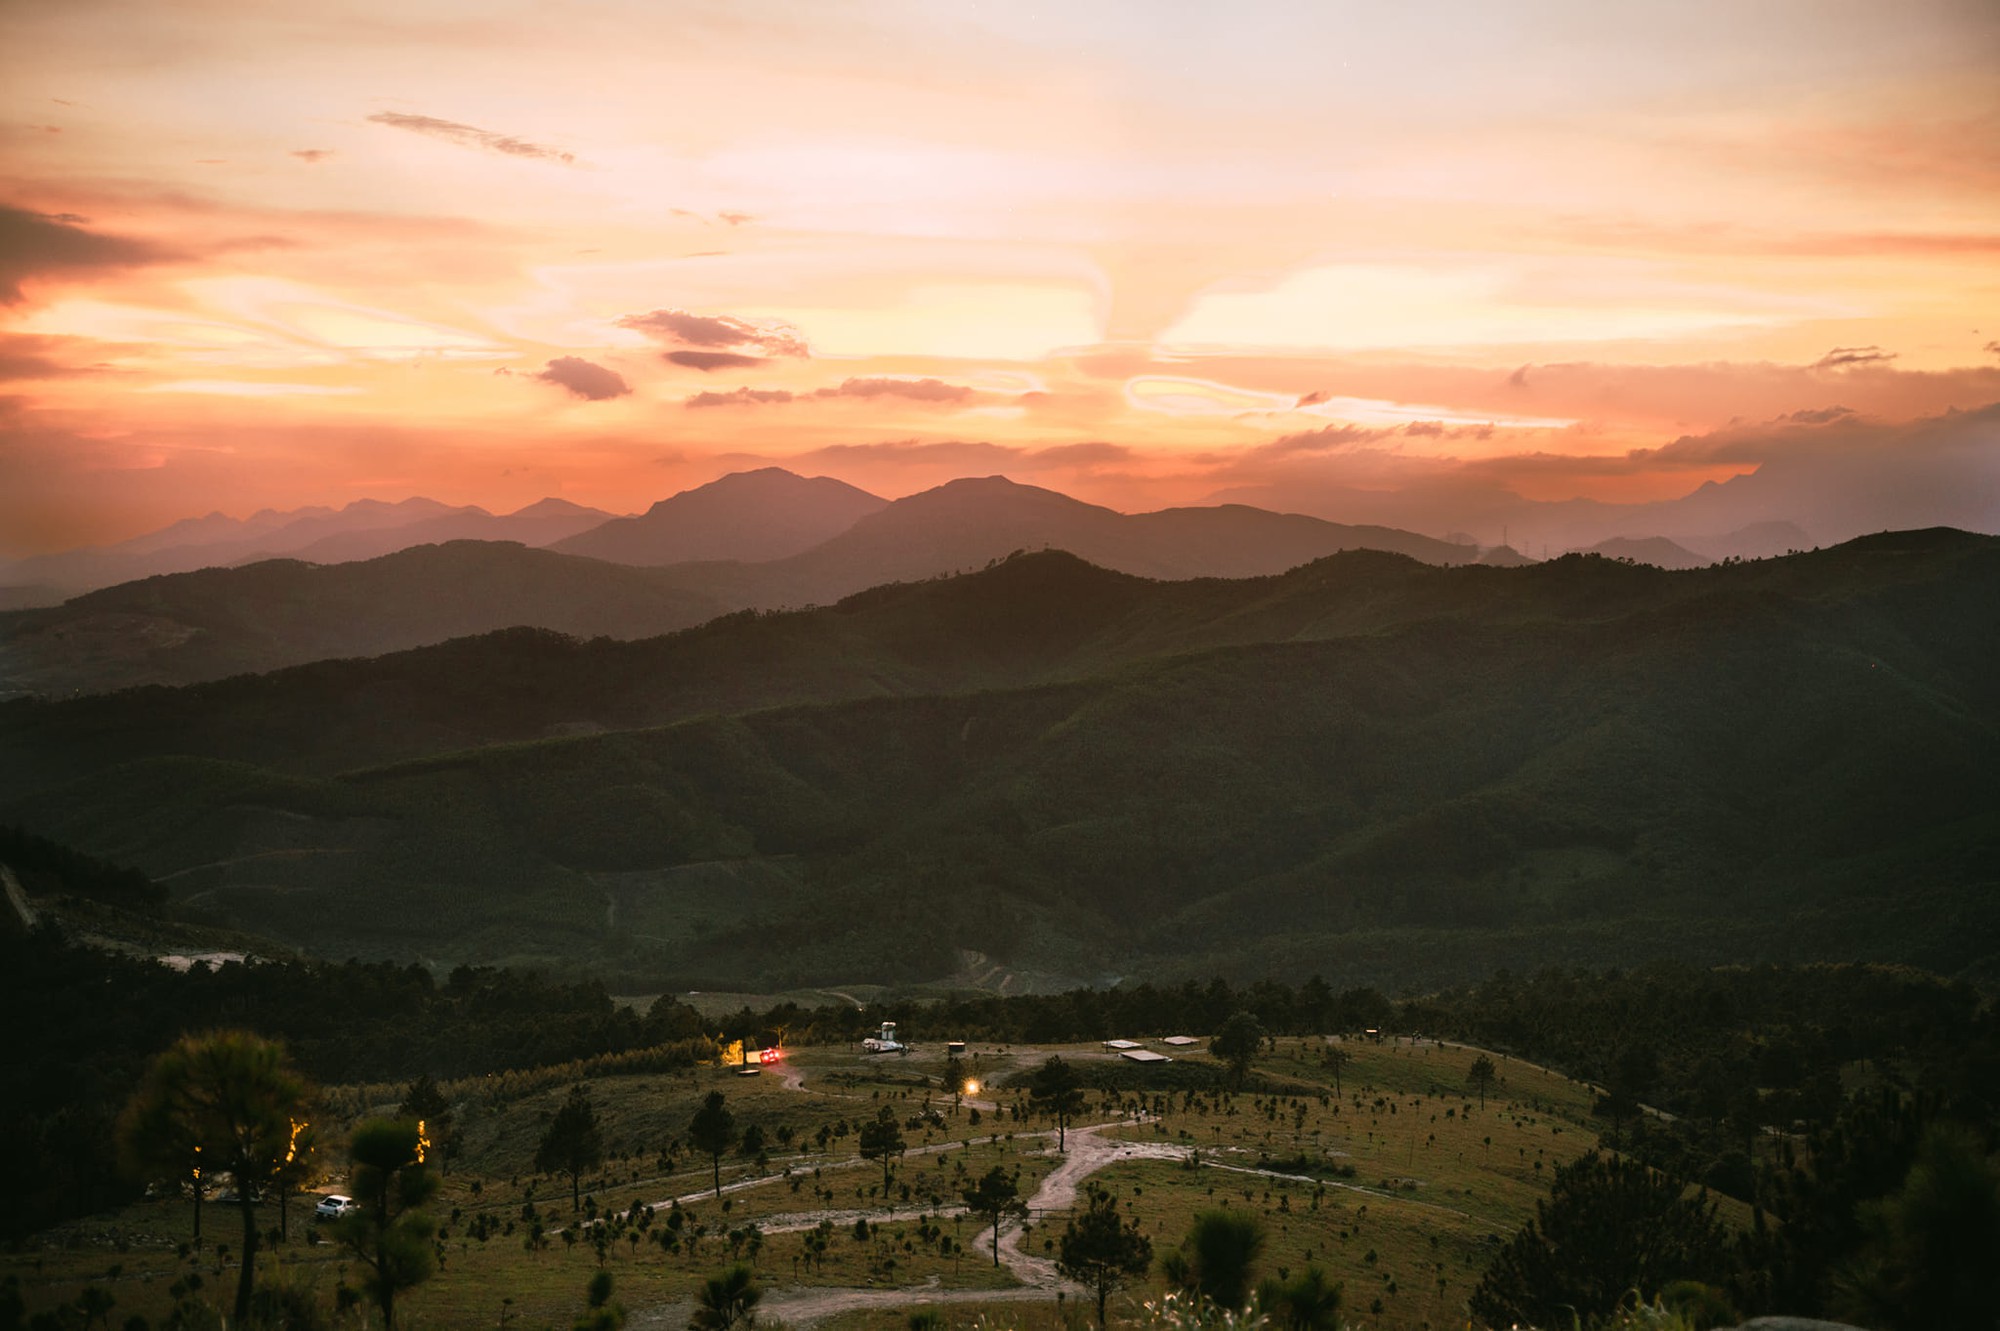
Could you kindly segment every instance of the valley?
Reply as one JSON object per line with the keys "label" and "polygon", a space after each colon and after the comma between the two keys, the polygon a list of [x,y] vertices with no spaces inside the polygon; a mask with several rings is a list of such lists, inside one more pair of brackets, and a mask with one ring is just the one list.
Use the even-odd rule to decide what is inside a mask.
{"label": "valley", "polygon": [[307,953],[546,967],[601,976],[618,988],[788,988],[864,976],[903,984],[944,978],[967,949],[1074,984],[1124,975],[1305,974],[1331,965],[1375,983],[1440,984],[1549,961],[1878,959],[1973,976],[1991,971],[2000,700],[1992,679],[2000,541],[1941,531],[1874,538],[1813,555],[1673,573],[1584,556],[1516,569],[1432,567],[1380,552],[1343,553],[1276,577],[1159,582],[1103,570],[1056,552],[1020,556],[958,578],[882,587],[816,610],[727,616],[668,636],[620,643],[517,629],[374,659],[322,662],[246,679],[0,706],[0,818],[147,872],[192,922],[265,935]]}

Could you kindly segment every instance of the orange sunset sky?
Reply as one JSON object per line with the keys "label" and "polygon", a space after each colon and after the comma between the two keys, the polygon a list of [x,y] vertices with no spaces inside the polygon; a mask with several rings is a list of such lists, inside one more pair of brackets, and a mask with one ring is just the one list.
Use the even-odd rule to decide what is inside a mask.
{"label": "orange sunset sky", "polygon": [[70,0],[0,9],[0,557],[117,540],[191,514],[422,495],[504,511],[552,494],[624,513],[728,471],[772,462],[898,497],[962,474],[1002,474],[1130,511],[1219,498],[1439,532],[1496,511],[1494,499],[1661,501],[1756,470],[1852,490],[1839,517],[1800,518],[1816,538],[1921,520],[2000,524],[2000,12],[1989,0],[1366,3],[785,3]]}

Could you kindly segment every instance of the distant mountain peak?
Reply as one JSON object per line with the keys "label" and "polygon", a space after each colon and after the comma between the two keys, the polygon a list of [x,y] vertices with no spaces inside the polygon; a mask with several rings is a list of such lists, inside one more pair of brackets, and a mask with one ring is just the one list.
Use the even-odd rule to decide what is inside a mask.
{"label": "distant mountain peak", "polygon": [[891,508],[920,507],[939,502],[956,504],[986,502],[996,502],[1017,505],[1027,502],[1040,506],[1078,512],[1089,511],[1111,514],[1116,511],[1044,487],[1018,482],[1000,474],[991,476],[958,478],[897,501]]}
{"label": "distant mountain peak", "polygon": [[1620,536],[1601,541],[1581,553],[1596,554],[1615,559],[1625,559],[1666,569],[1686,569],[1704,567],[1715,561],[1664,536],[1626,537]]}
{"label": "distant mountain peak", "polygon": [[711,481],[676,493],[651,505],[647,515],[672,511],[700,497],[756,495],[778,495],[845,494],[873,496],[834,478],[822,476],[807,477],[778,466],[773,465],[728,473]]}
{"label": "distant mountain peak", "polygon": [[628,564],[651,565],[712,560],[766,561],[784,558],[806,550],[848,529],[858,520],[883,508],[887,501],[832,477],[803,477],[781,467],[771,466],[729,474],[659,501],[638,517],[613,519],[550,547],[561,551]]}
{"label": "distant mountain peak", "polygon": [[578,517],[592,515],[613,516],[606,511],[558,497],[546,497],[504,516],[512,518]]}

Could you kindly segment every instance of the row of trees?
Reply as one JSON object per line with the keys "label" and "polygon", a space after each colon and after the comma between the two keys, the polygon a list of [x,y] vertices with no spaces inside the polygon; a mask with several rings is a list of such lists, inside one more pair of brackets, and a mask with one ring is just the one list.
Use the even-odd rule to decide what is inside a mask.
{"label": "row of trees", "polygon": [[642,1015],[615,1004],[600,984],[556,982],[527,972],[463,967],[440,981],[422,967],[377,963],[268,962],[201,965],[179,972],[147,959],[71,944],[51,928],[0,932],[0,1010],[36,1015],[0,1026],[0,1063],[9,1073],[0,1089],[0,1175],[8,1179],[11,1204],[0,1208],[0,1241],[14,1240],[70,1217],[106,1209],[132,1199],[133,1186],[104,1150],[123,1104],[151,1061],[188,1032],[240,1027],[283,1043],[300,1074],[323,1085],[362,1082],[403,1084],[420,1077],[460,1077],[649,1054],[647,1070],[693,1063],[713,1048],[693,1010],[666,1000]]}

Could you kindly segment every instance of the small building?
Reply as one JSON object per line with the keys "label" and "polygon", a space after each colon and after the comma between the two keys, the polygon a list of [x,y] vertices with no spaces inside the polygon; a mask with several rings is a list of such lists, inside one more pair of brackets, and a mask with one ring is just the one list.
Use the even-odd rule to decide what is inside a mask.
{"label": "small building", "polygon": [[1190,1047],[1199,1044],[1198,1038],[1184,1035],[1163,1038],[1161,1043],[1178,1048]]}
{"label": "small building", "polygon": [[1108,1050],[1119,1051],[1127,1051],[1142,1048],[1138,1042],[1124,1039],[1112,1039],[1103,1041],[1103,1047]]}
{"label": "small building", "polygon": [[946,1051],[949,1056],[963,1056],[966,1052],[966,1042],[962,1040],[951,1040],[946,1043]]}
{"label": "small building", "polygon": [[1142,1064],[1161,1064],[1173,1061],[1168,1056],[1157,1051],[1134,1047],[1120,1051],[1120,1058]]}

